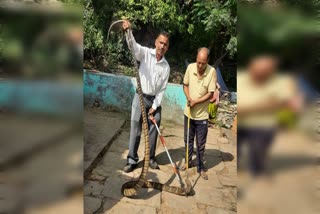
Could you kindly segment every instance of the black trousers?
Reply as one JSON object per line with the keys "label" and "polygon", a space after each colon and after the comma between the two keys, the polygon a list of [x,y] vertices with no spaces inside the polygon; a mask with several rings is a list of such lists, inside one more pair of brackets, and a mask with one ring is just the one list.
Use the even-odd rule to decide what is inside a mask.
{"label": "black trousers", "polygon": [[[197,158],[197,172],[199,173],[204,170],[204,156],[205,146],[207,138],[208,128],[208,120],[194,120],[190,119],[189,141],[188,162],[189,166],[191,166],[192,156],[194,145],[194,138],[196,137]],[[187,145],[188,122],[188,117],[184,116],[184,133],[185,151],[186,153]]]}
{"label": "black trousers", "polygon": [[276,128],[240,128],[239,126],[237,133],[237,157],[239,161],[241,157],[241,149],[246,142],[248,145],[249,153],[248,164],[250,173],[255,176],[261,175],[266,172],[266,164],[268,153],[273,141],[276,132]]}

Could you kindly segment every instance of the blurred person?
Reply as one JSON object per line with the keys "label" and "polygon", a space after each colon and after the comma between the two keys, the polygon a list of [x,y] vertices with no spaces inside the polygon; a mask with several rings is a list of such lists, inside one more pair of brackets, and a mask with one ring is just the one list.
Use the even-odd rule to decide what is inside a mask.
{"label": "blurred person", "polygon": [[217,81],[216,88],[216,89],[213,94],[211,98],[210,97],[210,102],[208,108],[209,118],[209,122],[213,124],[215,123],[216,115],[217,117],[218,104],[220,100],[220,86],[218,82]]}
{"label": "blurred person", "polygon": [[[208,121],[209,117],[208,108],[210,99],[215,91],[216,90],[217,76],[215,69],[212,66],[208,65],[209,51],[207,48],[200,48],[197,55],[196,62],[189,65],[185,73],[183,84],[184,93],[187,99],[187,105],[184,111],[184,136],[185,146],[189,143],[188,160],[188,165],[191,166],[194,141],[195,136],[196,137],[197,159],[197,171],[203,179],[207,180],[208,176],[205,171],[204,162],[204,154],[207,137],[208,129]],[[188,126],[188,117],[190,117],[189,138],[189,142],[187,142]],[[183,166],[180,170],[185,170],[187,166]],[[190,108],[190,116],[189,113],[188,108]]]}
{"label": "blurred person", "polygon": [[278,64],[278,59],[271,55],[261,55],[253,58],[249,63],[247,72],[239,72],[237,77],[238,97],[238,127],[237,150],[238,160],[241,159],[242,152],[241,151],[244,143],[248,143],[249,157],[249,170],[251,175],[255,176],[266,175],[266,164],[269,150],[277,130],[278,124],[277,112],[281,111],[283,109],[288,109],[292,111],[297,111],[299,108],[299,99],[296,98],[296,92],[295,83],[291,77],[283,75],[277,74]]}
{"label": "blurred person", "polygon": [[219,103],[220,99],[220,88],[221,88],[218,82],[216,84],[216,88],[211,98],[210,99],[210,103],[214,103],[216,105]]}
{"label": "blurred person", "polygon": [[[132,34],[129,35],[133,43],[134,52],[136,58],[140,63],[139,71],[141,76],[141,83],[144,96],[146,111],[150,117],[155,119],[158,126],[160,126],[161,116],[161,101],[168,82],[170,70],[170,66],[165,58],[165,54],[169,47],[169,34],[165,32],[161,32],[155,40],[155,49],[151,49],[137,44]],[[129,152],[127,158],[127,163],[123,170],[126,173],[133,171],[137,166],[139,158],[137,153],[140,142],[142,126],[142,116],[139,101],[138,93],[136,92],[132,103],[131,120],[131,126],[129,144]],[[150,120],[148,122],[150,145],[150,167],[154,170],[159,168],[155,158],[156,143],[158,134],[155,126]],[[123,28],[125,30],[131,27],[130,21],[124,21]]]}

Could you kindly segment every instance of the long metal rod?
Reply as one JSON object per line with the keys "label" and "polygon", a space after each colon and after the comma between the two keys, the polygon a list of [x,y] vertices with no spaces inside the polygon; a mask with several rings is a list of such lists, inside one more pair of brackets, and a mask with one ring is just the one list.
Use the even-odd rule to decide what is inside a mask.
{"label": "long metal rod", "polygon": [[187,132],[186,153],[186,176],[188,179],[188,175],[189,161],[189,143],[190,127],[190,118],[191,116],[190,107],[189,105],[187,106],[188,110],[188,117]]}
{"label": "long metal rod", "polygon": [[187,146],[186,153],[186,168],[188,171],[189,159],[188,161],[189,157],[189,150],[188,152],[189,148],[189,142],[190,126],[190,107],[188,107],[188,117],[187,132],[187,143],[186,148]]}
{"label": "long metal rod", "polygon": [[178,174],[178,169],[174,162],[173,162],[168,150],[166,146],[166,144],[163,136],[160,131],[158,126],[155,120],[153,119],[152,121],[154,124],[158,132],[159,136],[161,142],[164,147],[168,157],[173,168],[174,174],[175,172],[176,177],[179,181],[182,187],[183,185],[184,187],[184,184],[181,178],[179,172]]}
{"label": "long metal rod", "polygon": [[152,122],[153,122],[157,130],[161,141],[163,146],[164,146],[165,149],[168,157],[172,166],[173,166],[174,170],[175,173],[179,181],[181,181],[181,179],[177,172],[177,168],[175,164],[174,164],[170,155],[166,146],[166,144],[162,134],[161,133],[157,124],[156,121],[153,120]]}

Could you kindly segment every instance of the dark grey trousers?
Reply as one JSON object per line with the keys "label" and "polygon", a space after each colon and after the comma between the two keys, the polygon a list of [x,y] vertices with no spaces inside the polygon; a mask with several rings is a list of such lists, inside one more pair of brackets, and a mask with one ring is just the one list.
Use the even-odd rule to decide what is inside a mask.
{"label": "dark grey trousers", "polygon": [[249,128],[239,127],[237,133],[237,157],[239,161],[242,157],[241,150],[244,144],[247,144],[249,147],[249,169],[250,173],[254,176],[258,176],[267,173],[266,165],[268,158],[268,154],[272,144],[274,138],[276,134],[276,128]]}
{"label": "dark grey trousers", "polygon": [[[196,152],[197,160],[197,172],[200,173],[200,172],[205,170],[204,163],[204,159],[205,147],[207,138],[208,128],[208,120],[196,120],[190,119],[189,141],[188,144],[189,144],[188,159],[188,165],[191,166],[192,160],[192,156],[194,145],[194,140],[196,137],[196,144],[197,154]],[[185,150],[185,152],[187,148],[187,144],[188,124],[188,117],[184,116],[184,134]]]}
{"label": "dark grey trousers", "polygon": [[[139,98],[137,93],[136,92],[132,103],[131,120],[131,126],[129,144],[129,152],[127,158],[127,162],[131,164],[137,164],[139,160],[138,154],[137,153],[139,146],[141,137],[142,125],[142,115],[139,102]],[[148,122],[149,137],[150,147],[150,160],[155,160],[155,153],[158,134],[155,125],[148,119],[147,118]],[[155,98],[150,96],[146,97],[145,95],[144,100],[144,101],[146,109],[146,114],[147,114],[152,105],[154,99]],[[154,114],[154,117],[157,122],[157,123],[160,128],[161,114],[161,106],[159,106]]]}

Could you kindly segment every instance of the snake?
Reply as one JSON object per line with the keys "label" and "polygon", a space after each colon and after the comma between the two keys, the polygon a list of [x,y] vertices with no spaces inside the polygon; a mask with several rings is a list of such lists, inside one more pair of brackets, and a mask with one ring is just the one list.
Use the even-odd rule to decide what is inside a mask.
{"label": "snake", "polygon": [[[145,106],[143,96],[143,94],[138,66],[138,64],[135,58],[136,57],[132,57],[132,63],[134,64],[136,81],[137,85],[137,90],[139,99],[139,103],[142,115],[142,127],[144,135],[145,150],[144,151],[143,167],[140,175],[138,180],[134,180],[127,182],[122,185],[121,192],[123,196],[127,197],[131,197],[137,195],[137,190],[140,188],[151,188],[172,193],[177,195],[186,196],[190,193],[191,189],[191,182],[187,179],[185,180],[186,184],[186,188],[183,187],[171,186],[157,182],[148,181],[146,178],[148,172],[150,159],[150,146],[148,130],[148,125]],[[125,35],[129,50],[130,50],[132,55],[134,56],[132,40],[130,38],[131,29],[129,28],[125,30]],[[113,25],[117,23],[123,22],[123,20],[114,21],[109,28],[107,40],[108,40],[110,31]]]}

